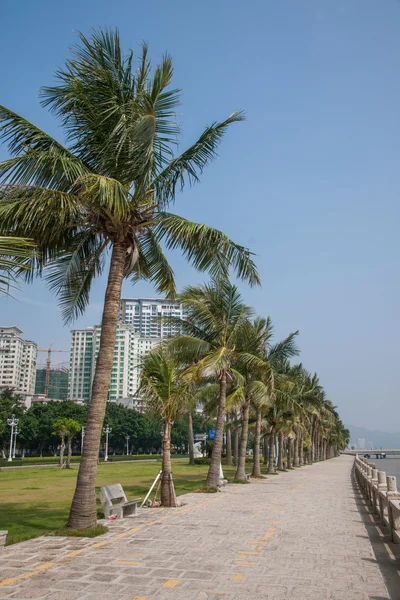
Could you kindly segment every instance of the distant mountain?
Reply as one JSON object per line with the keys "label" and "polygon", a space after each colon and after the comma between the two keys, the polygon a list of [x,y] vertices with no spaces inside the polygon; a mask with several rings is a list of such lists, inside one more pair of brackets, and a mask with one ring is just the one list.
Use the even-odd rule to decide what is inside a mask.
{"label": "distant mountain", "polygon": [[351,434],[351,446],[356,446],[359,438],[364,438],[367,443],[372,442],[373,446],[381,446],[386,449],[400,449],[400,433],[392,433],[370,430],[352,425],[346,425]]}

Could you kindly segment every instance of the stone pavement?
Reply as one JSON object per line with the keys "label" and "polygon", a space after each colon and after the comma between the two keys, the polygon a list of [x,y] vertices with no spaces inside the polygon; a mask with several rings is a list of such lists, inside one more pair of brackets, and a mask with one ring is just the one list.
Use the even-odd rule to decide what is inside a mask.
{"label": "stone pavement", "polygon": [[[136,518],[110,522],[110,533],[94,539],[43,537],[6,548],[0,557],[0,598],[63,600],[239,600],[386,600],[390,598],[370,541],[369,529],[376,528],[351,480],[352,457],[342,457],[256,481],[249,485],[231,485],[221,494],[189,494],[181,497],[186,505],[179,509],[142,509]],[[388,547],[392,577],[400,567],[395,555],[396,547],[378,539],[381,549]],[[392,579],[390,583],[395,590],[396,582]]]}

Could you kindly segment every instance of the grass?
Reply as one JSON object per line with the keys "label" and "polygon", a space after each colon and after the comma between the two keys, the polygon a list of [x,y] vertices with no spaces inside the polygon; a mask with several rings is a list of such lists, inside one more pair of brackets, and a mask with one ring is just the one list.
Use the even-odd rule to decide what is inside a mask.
{"label": "grass", "polygon": [[[7,545],[46,534],[50,534],[65,527],[72,498],[75,487],[78,465],[71,465],[71,469],[41,468],[19,469],[0,472],[0,529],[8,530]],[[122,464],[102,463],[98,466],[96,485],[99,498],[99,486],[119,482],[123,487],[128,498],[145,497],[160,468],[160,464],[156,462],[143,462]],[[175,459],[173,463],[173,475],[177,496],[203,487],[208,469],[207,465],[189,465],[187,459]],[[229,480],[234,480],[235,466],[224,466],[224,475]],[[102,517],[101,506],[98,500],[98,515]]]}
{"label": "grass", "polygon": [[[59,464],[59,456],[29,457],[22,458],[16,458],[10,464],[7,459],[0,459],[0,467],[41,465],[50,464]],[[161,454],[141,454],[137,455],[110,455],[107,461],[112,462],[116,461],[120,462],[138,460],[156,460],[161,458]],[[71,457],[71,463],[80,463],[81,457],[79,454]],[[172,454],[171,458],[185,458],[187,455]],[[104,458],[100,457],[100,462],[104,462]]]}
{"label": "grass", "polygon": [[88,529],[81,530],[73,529],[65,527],[60,529],[53,532],[53,535],[59,536],[74,537],[85,537],[92,538],[106,533],[110,530],[108,527],[101,525],[97,525],[96,527]]}

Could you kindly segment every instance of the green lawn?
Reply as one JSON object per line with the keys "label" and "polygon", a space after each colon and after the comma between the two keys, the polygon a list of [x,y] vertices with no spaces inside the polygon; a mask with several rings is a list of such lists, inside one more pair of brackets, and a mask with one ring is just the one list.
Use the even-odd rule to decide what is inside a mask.
{"label": "green lawn", "polygon": [[[72,465],[70,470],[52,468],[5,470],[0,471],[0,529],[8,530],[7,545],[49,533],[65,525],[72,496],[74,491],[78,465]],[[152,463],[100,464],[98,468],[97,486],[114,483],[121,483],[128,498],[144,497],[157,474],[161,463]],[[207,465],[188,465],[187,459],[173,461],[173,473],[176,491],[178,495],[186,493],[202,487],[208,469]],[[224,475],[229,479],[233,480],[235,468],[224,466]],[[102,516],[100,503],[98,502],[99,517]]]}

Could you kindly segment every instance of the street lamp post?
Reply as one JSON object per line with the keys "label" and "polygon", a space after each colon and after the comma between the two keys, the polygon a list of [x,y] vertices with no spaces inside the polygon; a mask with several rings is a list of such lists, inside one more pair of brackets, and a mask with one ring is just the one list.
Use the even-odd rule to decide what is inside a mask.
{"label": "street lamp post", "polygon": [[14,414],[13,414],[11,419],[7,419],[7,423],[11,428],[10,442],[9,453],[8,462],[12,462],[13,444],[14,433],[14,429],[18,424],[20,419],[16,419]]}
{"label": "street lamp post", "polygon": [[13,454],[12,458],[15,459],[16,455],[16,444],[17,436],[20,432],[19,428],[18,430],[18,425],[17,425],[14,430],[14,441]]}
{"label": "street lamp post", "polygon": [[130,437],[131,436],[127,435],[125,436],[126,442],[126,454],[128,457],[129,453],[129,442],[128,444]]}
{"label": "street lamp post", "polygon": [[108,461],[108,437],[112,430],[112,428],[107,425],[103,430],[106,434],[106,445],[104,461]]}
{"label": "street lamp post", "polygon": [[85,428],[86,427],[82,426],[81,431],[81,456],[83,451],[83,446],[85,434]]}

